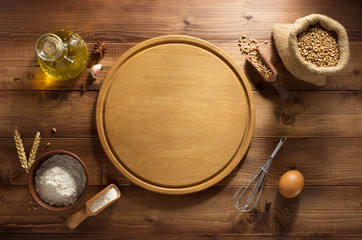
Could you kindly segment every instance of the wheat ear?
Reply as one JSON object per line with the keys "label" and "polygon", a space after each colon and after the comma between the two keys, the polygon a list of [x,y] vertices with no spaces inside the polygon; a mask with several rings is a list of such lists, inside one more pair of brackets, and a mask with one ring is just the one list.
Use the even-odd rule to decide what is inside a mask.
{"label": "wheat ear", "polygon": [[20,160],[21,165],[25,170],[28,174],[29,170],[28,163],[24,148],[22,140],[20,135],[18,131],[16,129],[15,131],[14,138],[18,154],[18,156]]}
{"label": "wheat ear", "polygon": [[41,137],[40,136],[40,132],[37,132],[37,133],[34,140],[31,150],[30,154],[29,155],[28,164],[28,168],[30,169],[35,159],[38,147],[39,147]]}

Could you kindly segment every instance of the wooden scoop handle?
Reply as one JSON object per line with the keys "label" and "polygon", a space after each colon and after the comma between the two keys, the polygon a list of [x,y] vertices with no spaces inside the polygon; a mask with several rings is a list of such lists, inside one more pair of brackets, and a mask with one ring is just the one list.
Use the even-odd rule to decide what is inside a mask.
{"label": "wooden scoop handle", "polygon": [[67,226],[71,229],[75,229],[84,219],[92,215],[88,212],[86,207],[83,207],[81,210],[72,215],[68,217],[67,216],[66,222]]}
{"label": "wooden scoop handle", "polygon": [[291,101],[294,97],[287,88],[282,85],[279,80],[276,81],[271,83],[278,93],[282,99],[283,101],[287,102]]}
{"label": "wooden scoop handle", "polygon": [[279,79],[279,75],[276,69],[273,65],[269,60],[259,48],[255,49],[260,55],[264,62],[273,74],[270,77],[266,78],[261,73],[253,62],[250,58],[250,55],[247,56],[247,60],[258,72],[263,78],[265,82],[270,83],[271,83],[278,93],[282,99],[283,101],[287,102],[291,101],[294,97],[289,90],[280,83]]}

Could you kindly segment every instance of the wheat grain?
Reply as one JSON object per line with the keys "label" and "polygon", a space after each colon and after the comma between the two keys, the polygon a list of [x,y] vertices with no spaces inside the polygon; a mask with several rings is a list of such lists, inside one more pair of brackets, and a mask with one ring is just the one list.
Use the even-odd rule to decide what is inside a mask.
{"label": "wheat grain", "polygon": [[28,166],[29,170],[32,165],[35,159],[38,147],[39,147],[41,137],[40,136],[40,132],[37,132],[37,133],[34,140],[31,150],[28,161]]}
{"label": "wheat grain", "polygon": [[[242,35],[242,38],[240,39],[238,44],[240,48],[241,54],[248,54],[253,51],[255,50],[259,47],[258,42],[256,39],[247,39],[247,37],[246,35]],[[244,43],[246,44],[243,44]]]}
{"label": "wheat grain", "polygon": [[15,131],[14,138],[18,154],[18,156],[20,160],[21,166],[24,168],[27,173],[29,172],[29,168],[27,159],[24,148],[22,140],[20,135],[18,131],[16,129]]}
{"label": "wheat grain", "polygon": [[310,26],[307,30],[301,33],[297,37],[298,43],[298,47],[300,51],[301,57],[306,61],[310,62],[319,67],[332,67],[337,65],[339,58],[338,38],[336,32],[330,31],[325,30],[320,24]]}
{"label": "wheat grain", "polygon": [[249,55],[249,57],[252,63],[263,76],[266,80],[267,79],[273,74],[272,72],[263,60],[261,56],[258,51],[252,51]]}

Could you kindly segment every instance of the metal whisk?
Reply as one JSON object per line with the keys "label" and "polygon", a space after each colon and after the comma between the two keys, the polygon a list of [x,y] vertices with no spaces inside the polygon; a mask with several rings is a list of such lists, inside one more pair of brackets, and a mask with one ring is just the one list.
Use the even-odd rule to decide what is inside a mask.
{"label": "metal whisk", "polygon": [[[235,207],[239,210],[243,212],[248,212],[255,208],[255,207],[258,202],[265,184],[266,177],[273,159],[280,148],[287,138],[283,136],[280,140],[279,143],[270,157],[263,166],[262,166],[243,184],[238,190],[234,196],[233,200]],[[244,196],[247,191],[251,192],[249,196],[247,197]],[[254,189],[252,190],[248,189],[253,185],[251,184],[255,184]],[[244,201],[246,201],[241,205],[240,207],[240,203]],[[241,192],[242,188],[244,190]]]}

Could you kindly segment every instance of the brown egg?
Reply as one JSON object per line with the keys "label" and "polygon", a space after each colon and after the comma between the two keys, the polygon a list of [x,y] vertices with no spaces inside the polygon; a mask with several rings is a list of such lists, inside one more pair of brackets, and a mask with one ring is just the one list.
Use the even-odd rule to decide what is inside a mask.
{"label": "brown egg", "polygon": [[302,174],[298,171],[296,170],[291,170],[282,175],[282,176],[279,181],[279,191],[281,195],[287,198],[293,198],[297,196],[302,192],[304,185],[304,178]]}

